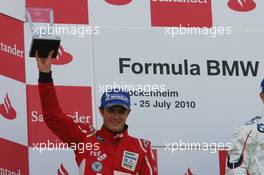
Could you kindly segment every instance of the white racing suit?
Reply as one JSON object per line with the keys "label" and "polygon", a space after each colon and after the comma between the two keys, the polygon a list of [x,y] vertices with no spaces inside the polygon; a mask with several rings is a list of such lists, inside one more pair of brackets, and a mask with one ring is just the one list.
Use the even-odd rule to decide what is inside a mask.
{"label": "white racing suit", "polygon": [[232,142],[232,146],[228,153],[227,159],[226,170],[226,175],[264,175],[264,117],[257,116],[244,124],[237,127],[233,135]]}

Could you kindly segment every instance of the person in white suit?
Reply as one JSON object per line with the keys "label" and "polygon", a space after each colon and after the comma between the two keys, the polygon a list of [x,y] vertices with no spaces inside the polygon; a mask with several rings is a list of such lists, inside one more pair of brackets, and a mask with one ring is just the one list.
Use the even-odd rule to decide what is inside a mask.
{"label": "person in white suit", "polygon": [[[226,175],[264,175],[264,116],[256,116],[244,124],[237,127],[233,135],[232,140],[232,144],[231,148],[228,153],[226,167]],[[264,104],[264,78],[261,83],[261,87],[260,98]]]}

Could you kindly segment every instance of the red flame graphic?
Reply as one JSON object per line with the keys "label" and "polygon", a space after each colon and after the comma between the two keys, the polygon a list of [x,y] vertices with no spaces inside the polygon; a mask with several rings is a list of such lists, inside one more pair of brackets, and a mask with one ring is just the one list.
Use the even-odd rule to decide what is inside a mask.
{"label": "red flame graphic", "polygon": [[193,175],[193,174],[190,169],[189,167],[187,170],[187,174],[186,172],[185,175]]}
{"label": "red flame graphic", "polygon": [[63,164],[61,164],[59,169],[57,171],[57,175],[69,175],[69,174],[65,168],[64,168]]}
{"label": "red flame graphic", "polygon": [[133,0],[105,0],[106,2],[111,4],[114,5],[124,5],[128,4]]}
{"label": "red flame graphic", "polygon": [[58,55],[57,55],[56,59],[52,59],[51,63],[55,65],[61,65],[70,63],[73,59],[73,57],[70,53],[66,52],[62,46],[60,46],[58,51]]}
{"label": "red flame graphic", "polygon": [[0,114],[7,119],[11,120],[15,119],[17,115],[15,109],[12,107],[11,102],[9,98],[7,93],[6,92],[6,97],[4,99],[4,103],[0,105]]}
{"label": "red flame graphic", "polygon": [[231,7],[231,9],[236,11],[245,12],[253,10],[256,6],[256,2],[255,4],[254,0],[229,0],[228,5],[230,9]]}

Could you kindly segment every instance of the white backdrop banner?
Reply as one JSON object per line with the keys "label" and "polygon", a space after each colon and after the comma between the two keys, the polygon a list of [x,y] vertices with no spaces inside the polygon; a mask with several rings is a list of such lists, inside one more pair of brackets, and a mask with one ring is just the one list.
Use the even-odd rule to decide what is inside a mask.
{"label": "white backdrop banner", "polygon": [[[217,33],[215,37],[209,34],[179,34],[175,36],[168,33],[168,28],[137,29],[101,28],[101,34],[95,37],[94,44],[95,76],[96,97],[100,97],[102,90],[111,87],[122,87],[128,89],[132,96],[132,111],[129,117],[130,132],[134,135],[151,139],[154,146],[171,147],[170,153],[186,151],[187,150],[192,152],[191,148],[206,148],[208,153],[217,156],[219,152],[214,148],[231,148],[229,141],[234,129],[237,125],[247,121],[261,112],[261,104],[258,96],[260,83],[263,77],[263,56],[261,44],[264,36],[258,33],[231,31],[224,34]],[[163,159],[159,165],[161,174],[170,174],[176,171],[175,162]],[[215,174],[219,173],[219,169],[214,169]],[[209,163],[208,158],[200,158]],[[197,170],[197,172],[205,172],[205,170]],[[97,118],[99,124],[102,118]],[[182,160],[178,156],[177,161]],[[97,106],[101,103],[97,101]]]}

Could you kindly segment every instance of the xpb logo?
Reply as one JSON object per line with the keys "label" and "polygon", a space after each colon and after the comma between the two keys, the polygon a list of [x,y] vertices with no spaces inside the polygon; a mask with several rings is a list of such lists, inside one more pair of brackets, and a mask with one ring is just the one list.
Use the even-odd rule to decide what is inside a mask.
{"label": "xpb logo", "polygon": [[7,93],[6,94],[6,95],[4,99],[4,103],[2,104],[0,104],[0,115],[1,115],[5,118],[11,120],[15,119],[16,117],[16,112],[14,108],[12,107],[11,102]]}
{"label": "xpb logo", "polygon": [[255,4],[254,0],[229,0],[228,4],[229,8],[231,8],[233,10],[243,12],[247,12],[253,10],[256,6],[256,2]]}

